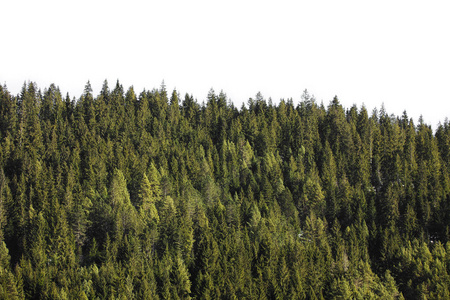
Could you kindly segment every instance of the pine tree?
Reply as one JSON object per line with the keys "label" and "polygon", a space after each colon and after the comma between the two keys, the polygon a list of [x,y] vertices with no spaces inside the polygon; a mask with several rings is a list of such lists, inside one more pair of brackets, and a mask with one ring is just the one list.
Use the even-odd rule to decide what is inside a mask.
{"label": "pine tree", "polygon": [[145,223],[156,222],[154,223],[159,223],[159,215],[155,205],[158,200],[159,202],[158,195],[158,191],[155,190],[159,188],[153,180],[153,188],[145,173],[142,179],[139,196],[140,200],[140,212],[141,216]]}
{"label": "pine tree", "polygon": [[123,174],[120,170],[116,169],[114,172],[110,190],[110,197],[111,205],[115,219],[115,228],[116,238],[121,239],[126,233],[131,232],[139,232],[141,228],[137,214],[136,210],[131,203],[129,194],[125,178]]}

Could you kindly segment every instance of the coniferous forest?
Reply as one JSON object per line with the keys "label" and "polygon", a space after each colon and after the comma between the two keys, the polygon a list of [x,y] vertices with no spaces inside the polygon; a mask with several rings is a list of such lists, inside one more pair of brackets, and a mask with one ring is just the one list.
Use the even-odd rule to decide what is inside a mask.
{"label": "coniferous forest", "polygon": [[165,86],[138,94],[131,87],[125,90],[119,82],[111,89],[106,80],[100,93],[94,96],[89,82],[78,99],[65,95],[54,84],[42,90],[33,83],[26,83],[16,97],[0,86],[0,299],[450,299],[450,125],[447,120],[434,131],[420,119],[416,125],[406,112],[401,116],[390,115],[382,108],[368,112],[364,106],[344,108],[336,97],[327,104],[320,104],[305,90],[300,103],[282,99],[275,105],[259,93],[240,108],[235,107],[223,92],[216,94],[212,89],[201,104],[188,94],[182,98],[176,91],[167,92]]}

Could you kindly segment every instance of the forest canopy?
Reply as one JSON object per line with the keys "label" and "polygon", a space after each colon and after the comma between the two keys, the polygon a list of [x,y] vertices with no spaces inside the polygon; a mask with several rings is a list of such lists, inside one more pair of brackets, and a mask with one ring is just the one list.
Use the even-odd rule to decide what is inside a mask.
{"label": "forest canopy", "polygon": [[79,99],[63,95],[54,83],[41,91],[34,82],[26,83],[18,96],[11,95],[6,86],[0,86],[0,299],[364,299],[368,298],[401,299],[450,298],[450,126],[447,119],[434,131],[420,119],[416,125],[406,112],[401,116],[390,115],[383,108],[368,112],[364,106],[343,107],[336,96],[327,106],[320,104],[305,90],[299,103],[282,99],[275,105],[259,93],[239,109],[222,92],[218,94],[211,90],[201,105],[189,93],[182,98],[175,90],[170,93],[163,87],[136,94],[132,86],[126,90],[118,81],[112,90],[105,81],[99,94],[94,96],[89,81]]}

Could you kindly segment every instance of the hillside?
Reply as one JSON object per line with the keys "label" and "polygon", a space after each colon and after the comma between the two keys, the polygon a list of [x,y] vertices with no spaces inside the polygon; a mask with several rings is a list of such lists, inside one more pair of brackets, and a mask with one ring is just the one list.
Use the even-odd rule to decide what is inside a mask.
{"label": "hillside", "polygon": [[34,83],[25,84],[19,96],[11,95],[5,86],[0,87],[0,299],[11,299],[364,299],[368,298],[399,299],[450,298],[450,126],[447,120],[434,131],[420,120],[416,125],[406,114],[395,117],[382,109],[369,112],[363,107],[343,107],[336,96],[327,106],[320,105],[305,90],[300,103],[282,99],[276,106],[258,94],[241,108],[234,107],[223,93],[210,92],[202,105],[189,95],[182,98],[174,91],[169,94],[164,87],[136,94],[132,87],[125,91],[118,81],[112,90],[105,81],[102,91],[94,96],[88,82],[80,99],[65,97],[54,84],[40,91]]}

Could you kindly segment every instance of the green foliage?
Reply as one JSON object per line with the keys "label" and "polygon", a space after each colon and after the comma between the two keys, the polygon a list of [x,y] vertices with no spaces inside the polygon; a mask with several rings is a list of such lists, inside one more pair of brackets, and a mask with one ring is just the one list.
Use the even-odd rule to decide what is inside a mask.
{"label": "green foliage", "polygon": [[18,96],[11,95],[5,86],[0,86],[0,299],[340,299],[448,299],[450,295],[450,128],[447,120],[434,132],[421,119],[416,127],[405,112],[402,117],[388,115],[383,108],[369,115],[365,107],[345,109],[336,96],[327,107],[319,104],[306,90],[298,104],[282,99],[276,106],[259,93],[239,109],[235,108],[223,91],[217,94],[211,89],[202,105],[187,93],[183,100],[175,90],[169,94],[163,82],[160,88],[136,94],[132,86],[126,91],[118,81],[111,90],[105,80],[99,96],[94,96],[89,81],[80,99],[63,98],[59,88],[53,85],[41,92],[34,83],[26,83]]}
{"label": "green foliage", "polygon": [[156,208],[156,203],[160,201],[159,198],[160,197],[159,184],[157,184],[156,179],[153,179],[153,186],[150,182],[146,175],[144,174],[142,179],[139,196],[140,200],[140,213],[142,218],[144,222],[149,223],[153,222],[158,223],[159,221],[159,216],[158,212]]}

